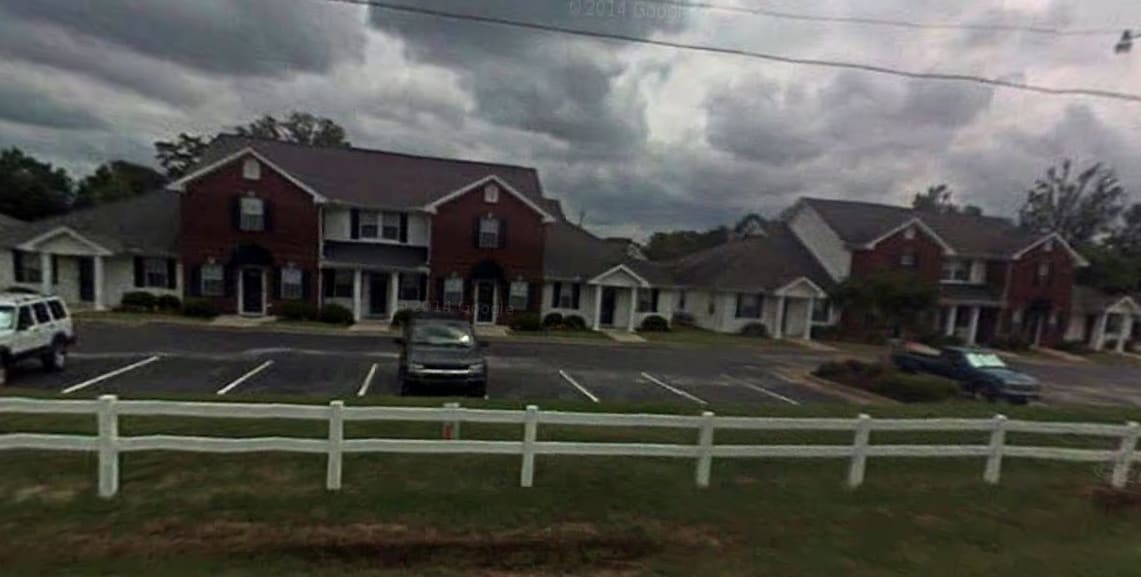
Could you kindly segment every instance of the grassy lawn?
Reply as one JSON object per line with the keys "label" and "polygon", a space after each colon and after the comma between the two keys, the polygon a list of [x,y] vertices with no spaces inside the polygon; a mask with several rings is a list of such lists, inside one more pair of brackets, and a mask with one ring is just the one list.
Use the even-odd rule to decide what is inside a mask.
{"label": "grassy lawn", "polygon": [[121,324],[138,325],[153,323],[208,324],[212,319],[195,318],[172,313],[144,313],[113,311],[98,311],[86,310],[84,311],[75,311],[72,316],[78,320],[108,322]]}
{"label": "grassy lawn", "polygon": [[607,340],[610,338],[601,332],[590,330],[545,329],[541,331],[512,331],[510,335],[514,337],[544,339],[544,338],[563,339]]}
{"label": "grassy lawn", "polygon": [[768,339],[721,333],[690,327],[676,327],[666,332],[638,332],[639,335],[652,342],[658,342],[712,346],[719,346],[730,345],[734,346],[767,347],[779,347],[794,348],[799,347],[795,343],[785,340]]}
{"label": "grassy lawn", "polygon": [[[711,488],[695,489],[692,461],[643,458],[538,457],[535,488],[518,488],[519,457],[479,456],[346,455],[344,488],[335,494],[324,491],[324,457],[292,454],[210,455],[143,452],[122,457],[122,492],[111,502],[94,497],[95,459],[91,454],[0,452],[0,553],[5,574],[221,576],[382,575],[503,575],[854,576],[1135,575],[1141,563],[1141,510],[1101,507],[1088,494],[1100,483],[1096,465],[1006,460],[1000,487],[981,483],[982,460],[870,459],[865,486],[853,492],[844,488],[846,460],[714,460]],[[325,436],[322,423],[146,418],[122,418],[122,435],[164,433],[227,436]],[[850,416],[865,410],[876,416],[990,416],[992,406],[953,403],[939,406],[877,407],[771,407],[763,414],[785,416]],[[590,440],[694,443],[694,432],[650,429],[589,429],[546,426],[540,430],[541,440]],[[1125,409],[1002,407],[1011,417],[1121,422],[1137,414]],[[94,432],[92,417],[3,415],[0,431]],[[718,432],[718,443],[851,442],[849,433]],[[437,437],[440,426],[426,423],[350,423],[345,436]],[[981,434],[873,434],[873,442],[984,442]],[[463,437],[472,439],[519,438],[519,427],[463,424]],[[674,406],[622,405],[609,410],[692,413],[692,409]],[[599,410],[598,404],[546,403],[545,408]],[[445,400],[369,399],[373,402],[437,405]],[[465,406],[518,407],[520,403],[463,400]],[[1041,441],[1011,436],[1012,444]],[[718,413],[749,411],[733,406]]]}

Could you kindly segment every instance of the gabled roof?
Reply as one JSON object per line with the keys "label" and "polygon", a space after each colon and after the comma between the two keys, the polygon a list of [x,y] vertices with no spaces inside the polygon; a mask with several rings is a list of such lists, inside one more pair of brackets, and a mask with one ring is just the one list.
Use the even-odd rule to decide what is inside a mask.
{"label": "gabled roof", "polygon": [[176,194],[162,189],[127,199],[72,212],[68,214],[28,223],[16,234],[8,235],[1,239],[7,247],[14,247],[57,231],[77,234],[86,240],[114,253],[129,253],[159,255],[173,255],[178,253],[177,239],[180,223],[180,197]]}
{"label": "gabled roof", "polygon": [[547,278],[555,280],[580,280],[584,282],[601,274],[619,265],[623,265],[653,286],[670,286],[674,284],[671,272],[665,264],[629,257],[625,244],[612,242],[599,238],[578,226],[560,220],[546,226],[547,234],[545,242],[544,273]]}
{"label": "gabled roof", "polygon": [[742,292],[769,292],[778,290],[804,277],[826,292],[833,284],[830,276],[808,250],[784,223],[771,223],[766,226],[767,234],[734,240],[685,257],[671,264],[678,285]]}
{"label": "gabled roof", "polygon": [[26,222],[0,213],[0,246],[10,246],[15,244],[22,235],[23,231],[29,225]]}
{"label": "gabled roof", "polygon": [[1096,288],[1088,286],[1075,285],[1073,289],[1072,306],[1075,311],[1087,314],[1094,314],[1104,312],[1108,309],[1121,306],[1133,311],[1137,314],[1141,314],[1141,295],[1132,296],[1127,294],[1112,294]]}
{"label": "gabled roof", "polygon": [[495,176],[555,218],[563,218],[556,200],[544,197],[537,171],[532,168],[503,164],[440,158],[350,147],[318,147],[266,139],[221,134],[210,145],[194,172],[249,148],[281,170],[331,202],[382,209],[416,210],[427,206],[448,194],[489,176]]}

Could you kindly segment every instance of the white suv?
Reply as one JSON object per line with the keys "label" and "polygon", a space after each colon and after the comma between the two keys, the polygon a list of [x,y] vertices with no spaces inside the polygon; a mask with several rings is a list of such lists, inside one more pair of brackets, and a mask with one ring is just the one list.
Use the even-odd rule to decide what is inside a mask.
{"label": "white suv", "polygon": [[59,297],[19,293],[0,293],[0,385],[5,384],[8,370],[13,364],[29,358],[39,358],[46,370],[53,371],[62,370],[66,361],[67,347],[76,342],[72,320],[64,302]]}

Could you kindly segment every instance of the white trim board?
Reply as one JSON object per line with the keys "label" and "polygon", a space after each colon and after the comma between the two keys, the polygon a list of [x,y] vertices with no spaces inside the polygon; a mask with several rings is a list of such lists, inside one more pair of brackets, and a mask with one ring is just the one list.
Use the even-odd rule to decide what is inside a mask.
{"label": "white trim board", "polygon": [[599,279],[603,278],[615,272],[624,272],[640,283],[640,288],[647,288],[651,286],[649,282],[624,264],[618,264],[586,281],[586,284],[595,285],[600,284]]}
{"label": "white trim board", "polygon": [[1049,240],[1053,240],[1065,249],[1078,266],[1088,266],[1089,262],[1076,251],[1072,247],[1060,234],[1054,232],[1046,235],[1036,240],[1029,245],[1018,251],[1012,256],[1012,260],[1018,260],[1027,253],[1045,242]]}
{"label": "white trim board", "polygon": [[[95,252],[97,256],[110,256],[115,253],[107,249],[101,245],[85,237],[73,229],[65,225],[62,225],[49,230],[39,235],[16,246],[16,249],[27,252],[39,252],[39,249],[34,246],[46,240],[48,240],[61,234],[69,236],[74,240],[90,248]],[[73,255],[76,256],[87,256],[85,255]]]}
{"label": "white trim board", "polygon": [[556,222],[555,218],[501,178],[493,174],[467,184],[434,200],[426,205],[421,209],[430,214],[435,214],[439,206],[467,193],[482,189],[484,185],[493,182],[511,194],[541,216],[543,223],[550,223]]}
{"label": "white trim board", "polygon": [[326,197],[314,189],[269,160],[252,147],[247,146],[234,153],[184,176],[167,185],[168,190],[184,192],[187,184],[205,175],[213,172],[248,155],[252,156],[299,188],[310,194],[316,203],[323,203],[327,201]]}
{"label": "white trim board", "polygon": [[947,243],[919,217],[913,217],[878,237],[866,243],[862,248],[869,249],[873,249],[882,241],[902,231],[911,226],[915,226],[923,231],[940,245],[946,255],[955,255],[956,253],[952,247]]}

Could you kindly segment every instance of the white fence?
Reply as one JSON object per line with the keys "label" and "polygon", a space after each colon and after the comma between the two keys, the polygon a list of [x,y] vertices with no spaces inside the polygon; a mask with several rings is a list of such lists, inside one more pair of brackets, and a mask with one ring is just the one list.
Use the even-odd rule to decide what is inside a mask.
{"label": "white fence", "polygon": [[[998,484],[1004,457],[1112,463],[1111,484],[1117,488],[1126,485],[1141,427],[1135,422],[1115,424],[1019,421],[998,415],[990,419],[874,419],[865,414],[855,418],[780,418],[717,416],[708,411],[698,416],[651,414],[586,413],[543,411],[531,405],[524,411],[461,408],[453,402],[441,408],[386,407],[382,406],[348,407],[336,400],[327,406],[311,405],[151,401],[120,401],[111,394],[92,400],[48,400],[21,398],[0,398],[0,413],[49,414],[93,414],[97,416],[98,436],[25,433],[0,434],[0,448],[98,452],[99,494],[105,498],[117,494],[119,483],[119,453],[156,450],[219,453],[241,453],[271,451],[323,454],[327,457],[326,488],[340,490],[344,453],[489,454],[521,456],[520,486],[532,487],[536,456],[571,455],[669,457],[695,460],[697,486],[708,487],[713,458],[849,458],[848,486],[862,485],[868,457],[985,457],[984,481]],[[118,432],[118,417],[136,415],[181,417],[320,420],[328,423],[328,439],[284,437],[235,438],[159,435],[123,437]],[[667,444],[538,441],[539,425],[675,428],[696,429],[695,445]],[[714,432],[720,430],[781,431],[851,431],[854,439],[852,445],[714,445]],[[444,424],[444,439],[344,438],[344,423],[350,421],[438,422]],[[871,445],[871,433],[881,431],[989,432],[989,442],[984,445]],[[1031,433],[1118,438],[1118,449],[1102,449],[1007,445],[1006,433]],[[523,425],[522,440],[458,440],[461,422]]]}

